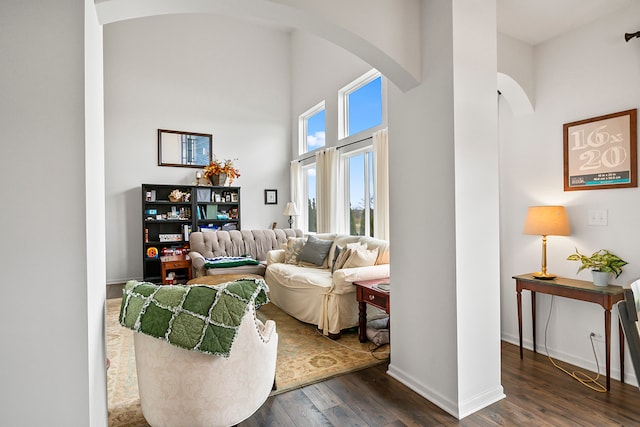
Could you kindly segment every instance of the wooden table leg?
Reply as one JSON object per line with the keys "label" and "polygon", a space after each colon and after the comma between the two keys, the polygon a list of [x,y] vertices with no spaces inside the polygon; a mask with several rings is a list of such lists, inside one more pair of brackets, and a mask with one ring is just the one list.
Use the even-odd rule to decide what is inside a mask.
{"label": "wooden table leg", "polygon": [[606,389],[610,391],[610,355],[611,347],[610,343],[611,335],[611,314],[610,310],[604,309],[605,323],[605,335],[606,369]]}
{"label": "wooden table leg", "polygon": [[161,282],[162,284],[166,284],[166,264],[163,262],[161,262]]}
{"label": "wooden table leg", "polygon": [[522,325],[522,303],[521,290],[517,288],[517,304],[518,322],[519,340],[520,354],[520,358],[523,359],[523,348]]}
{"label": "wooden table leg", "polygon": [[625,379],[624,370],[624,351],[625,343],[624,345],[625,338],[621,322],[618,322],[619,336],[619,344],[620,366],[620,379],[621,383],[624,383]]}
{"label": "wooden table leg", "polygon": [[359,340],[362,344],[367,341],[366,330],[367,319],[366,302],[359,302]]}
{"label": "wooden table leg", "polygon": [[532,321],[533,343],[533,352],[536,353],[537,346],[536,345],[536,292],[532,291],[531,292],[531,299],[532,317]]}

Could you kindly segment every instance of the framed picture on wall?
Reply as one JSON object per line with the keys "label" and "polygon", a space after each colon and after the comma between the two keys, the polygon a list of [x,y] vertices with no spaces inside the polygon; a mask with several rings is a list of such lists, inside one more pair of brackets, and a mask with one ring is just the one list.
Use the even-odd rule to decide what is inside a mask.
{"label": "framed picture on wall", "polygon": [[277,204],[277,190],[275,189],[266,189],[264,190],[265,194],[264,196],[265,200],[265,204],[269,205],[270,204]]}
{"label": "framed picture on wall", "polygon": [[213,147],[213,143],[212,134],[179,131],[162,129],[158,129],[158,166],[164,166],[202,168],[210,164],[212,159]]}
{"label": "framed picture on wall", "polygon": [[637,187],[637,109],[633,109],[579,121],[563,124],[564,150],[564,191],[620,188]]}

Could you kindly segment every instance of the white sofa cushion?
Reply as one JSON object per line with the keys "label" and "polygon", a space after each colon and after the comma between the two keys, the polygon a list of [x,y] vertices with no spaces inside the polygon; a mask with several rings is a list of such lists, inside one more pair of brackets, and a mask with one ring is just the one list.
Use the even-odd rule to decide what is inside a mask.
{"label": "white sofa cushion", "polygon": [[330,271],[326,269],[321,269],[301,266],[283,263],[271,264],[270,270],[274,278],[276,278],[281,285],[289,288],[312,287],[330,288],[332,284],[332,279]]}

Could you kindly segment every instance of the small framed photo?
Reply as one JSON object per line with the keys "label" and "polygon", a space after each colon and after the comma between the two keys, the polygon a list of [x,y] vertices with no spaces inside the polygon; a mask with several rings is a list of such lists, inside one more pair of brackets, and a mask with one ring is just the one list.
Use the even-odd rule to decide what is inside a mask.
{"label": "small framed photo", "polygon": [[215,193],[214,200],[216,202],[221,202],[222,200],[221,194],[219,193]]}
{"label": "small framed photo", "polygon": [[637,110],[634,109],[569,123],[563,124],[564,142],[564,191],[637,187]]}
{"label": "small framed photo", "polygon": [[239,201],[238,193],[231,193],[231,202],[236,203]]}
{"label": "small framed photo", "polygon": [[275,189],[265,189],[265,204],[269,205],[270,204],[277,204],[277,190]]}

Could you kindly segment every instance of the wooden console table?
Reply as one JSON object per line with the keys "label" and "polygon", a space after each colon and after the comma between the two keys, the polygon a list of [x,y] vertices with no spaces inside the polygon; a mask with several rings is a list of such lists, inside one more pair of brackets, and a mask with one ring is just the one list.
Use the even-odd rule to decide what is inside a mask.
{"label": "wooden console table", "polygon": [[[533,341],[533,351],[536,352],[536,296],[537,292],[569,298],[582,301],[592,302],[601,305],[604,309],[606,365],[606,389],[610,390],[611,314],[611,309],[616,302],[624,299],[624,291],[622,287],[611,285],[604,287],[595,286],[592,282],[559,277],[552,280],[543,280],[534,278],[531,274],[513,276],[516,282],[519,340],[520,350],[520,358],[523,359],[522,316],[522,303],[521,294],[522,290],[529,290],[531,294]],[[624,382],[624,336],[619,321],[618,323],[619,329],[621,382]]]}

